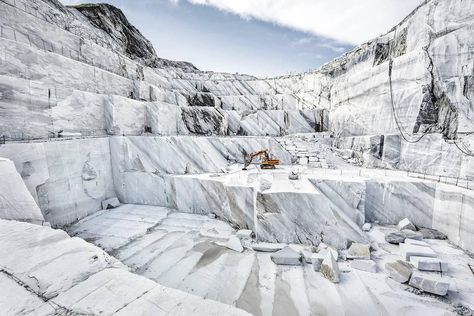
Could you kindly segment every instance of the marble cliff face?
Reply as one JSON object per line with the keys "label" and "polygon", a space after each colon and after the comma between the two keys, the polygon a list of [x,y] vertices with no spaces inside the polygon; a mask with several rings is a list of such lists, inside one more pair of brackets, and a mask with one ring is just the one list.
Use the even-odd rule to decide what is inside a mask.
{"label": "marble cliff face", "polygon": [[[133,26],[119,9],[103,3],[65,7],[58,0],[0,0],[0,307],[8,315],[111,314],[238,315],[284,315],[367,314],[445,314],[453,309],[452,302],[474,307],[469,251],[474,253],[474,137],[474,14],[474,0],[432,0],[426,1],[392,30],[311,72],[272,78],[203,71],[186,62],[161,59],[150,42]],[[386,240],[389,233],[392,240],[412,236],[428,241],[415,240],[431,258],[419,264],[449,261],[449,272],[442,282],[425,280],[417,271],[412,283],[418,286],[414,294],[378,270],[404,250]],[[281,161],[277,170],[242,169],[244,154],[266,148]],[[439,285],[450,295],[441,299],[416,294],[420,287],[428,292]],[[355,262],[347,271],[351,246],[365,251],[359,258],[374,259]],[[405,232],[390,226],[407,219],[416,232]],[[296,262],[299,267],[283,268],[279,263]],[[397,261],[388,266],[397,274]],[[340,279],[338,263],[345,273]],[[342,283],[338,288],[329,280]],[[432,237],[450,240],[428,240]]]}

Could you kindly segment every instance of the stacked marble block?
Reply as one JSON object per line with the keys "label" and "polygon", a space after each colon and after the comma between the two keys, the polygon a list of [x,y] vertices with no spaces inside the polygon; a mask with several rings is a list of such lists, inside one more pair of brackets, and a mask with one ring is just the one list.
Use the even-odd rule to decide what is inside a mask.
{"label": "stacked marble block", "polygon": [[439,259],[435,251],[431,248],[427,242],[423,241],[423,234],[415,232],[416,228],[408,219],[403,219],[398,226],[402,233],[409,235],[412,238],[405,238],[404,242],[399,244],[399,248],[402,259],[385,265],[386,271],[391,278],[401,283],[407,283],[411,286],[425,292],[443,296],[447,294],[451,286],[451,281],[447,278],[448,268],[448,263]]}
{"label": "stacked marble block", "polygon": [[278,140],[281,145],[290,153],[293,162],[300,165],[308,165],[312,167],[328,169],[330,166],[323,151],[322,151],[320,147],[316,148],[314,140],[302,140],[297,137],[292,137]]}

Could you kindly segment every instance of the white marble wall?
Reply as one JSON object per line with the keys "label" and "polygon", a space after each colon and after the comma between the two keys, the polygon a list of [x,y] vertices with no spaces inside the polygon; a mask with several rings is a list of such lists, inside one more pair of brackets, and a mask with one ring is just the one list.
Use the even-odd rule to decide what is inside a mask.
{"label": "white marble wall", "polygon": [[464,249],[474,253],[474,191],[463,189],[440,183],[436,186],[432,224],[432,227],[441,231],[447,235],[450,241]]}
{"label": "white marble wall", "polygon": [[24,143],[8,144],[0,146],[0,157],[6,157],[12,160],[31,194],[39,206],[46,220],[54,226],[66,225],[96,211],[101,209],[101,203],[104,199],[115,196],[113,185],[111,164],[108,138],[97,138],[93,139],[83,139],[38,143]]}
{"label": "white marble wall", "polygon": [[[27,189],[20,175],[16,169],[14,163],[10,160],[4,158],[0,158],[0,218],[2,219],[24,221],[36,224],[42,224],[45,220],[42,213],[30,193]],[[23,174],[25,175],[32,170],[32,165],[27,163],[24,167]]]}

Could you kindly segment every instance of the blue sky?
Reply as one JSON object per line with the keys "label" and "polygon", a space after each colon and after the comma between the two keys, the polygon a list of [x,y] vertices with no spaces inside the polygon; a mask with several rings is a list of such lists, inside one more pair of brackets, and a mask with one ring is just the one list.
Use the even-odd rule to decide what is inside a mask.
{"label": "blue sky", "polygon": [[[130,21],[152,42],[159,56],[174,60],[182,60],[191,62],[200,69],[267,76],[300,72],[316,68],[349,50],[355,46],[385,32],[397,23],[422,1],[419,0],[235,0],[89,0],[87,2],[106,2],[121,8]],[[74,4],[84,2],[79,0],[63,0],[63,4]]]}

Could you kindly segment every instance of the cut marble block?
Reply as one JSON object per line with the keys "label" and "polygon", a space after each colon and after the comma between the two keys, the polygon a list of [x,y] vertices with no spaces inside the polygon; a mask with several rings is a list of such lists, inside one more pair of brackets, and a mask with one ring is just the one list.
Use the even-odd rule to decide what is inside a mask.
{"label": "cut marble block", "polygon": [[410,259],[410,263],[412,263],[418,270],[425,271],[446,272],[448,271],[448,263],[439,259],[435,258],[425,257],[420,257],[412,256]]}
{"label": "cut marble block", "polygon": [[410,245],[420,246],[429,247],[429,245],[425,242],[421,240],[414,239],[408,238],[406,238],[404,242],[405,244]]}
{"label": "cut marble block", "polygon": [[271,257],[272,261],[279,265],[301,265],[301,254],[289,247],[286,247],[272,254],[271,253]]}
{"label": "cut marble block", "polygon": [[406,261],[397,260],[396,262],[386,263],[385,265],[385,269],[389,277],[396,281],[400,283],[405,283],[409,281],[412,274],[414,268],[412,264],[405,262]]}
{"label": "cut marble block", "polygon": [[450,284],[446,277],[444,278],[440,277],[437,273],[430,273],[415,271],[412,275],[410,279],[409,285],[410,285],[423,291],[442,296],[446,295],[449,290]]}
{"label": "cut marble block", "polygon": [[339,260],[339,254],[338,250],[333,248],[334,247],[328,247],[321,249],[318,253],[324,256],[326,256],[327,253],[331,253],[334,258],[336,261]]}
{"label": "cut marble block", "polygon": [[260,243],[256,243],[252,244],[252,248],[254,251],[265,252],[275,252],[280,250],[286,247],[287,245],[288,244],[278,243],[274,243],[258,242]]}
{"label": "cut marble block", "polygon": [[432,249],[428,247],[415,245],[405,244],[400,244],[400,253],[404,260],[409,261],[412,256],[423,257],[432,257],[436,259],[437,255]]}
{"label": "cut marble block", "polygon": [[358,243],[353,243],[349,248],[347,254],[347,259],[370,259],[370,254],[369,245],[362,244]]}
{"label": "cut marble block", "polygon": [[329,280],[334,283],[339,283],[340,279],[340,271],[337,263],[331,252],[328,252],[325,257],[321,265],[320,271],[323,276]]}

